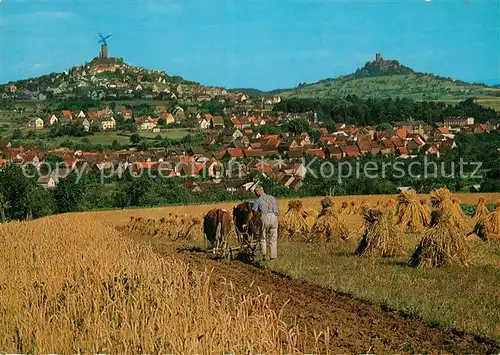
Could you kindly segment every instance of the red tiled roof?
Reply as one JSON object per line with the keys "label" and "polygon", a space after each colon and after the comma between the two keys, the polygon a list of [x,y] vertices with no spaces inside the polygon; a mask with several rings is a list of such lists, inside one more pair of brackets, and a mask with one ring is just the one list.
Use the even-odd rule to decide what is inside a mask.
{"label": "red tiled roof", "polygon": [[245,155],[248,157],[262,157],[266,156],[267,153],[261,149],[255,149],[253,150],[247,150],[245,151]]}
{"label": "red tiled roof", "polygon": [[320,158],[324,158],[325,156],[325,152],[321,149],[310,149],[306,151],[306,154],[314,156]]}
{"label": "red tiled roof", "polygon": [[366,139],[362,139],[357,141],[356,144],[360,151],[367,151],[371,150],[371,140]]}
{"label": "red tiled roof", "polygon": [[324,143],[327,144],[333,144],[336,140],[337,139],[336,136],[326,135],[321,137],[320,137],[319,141]]}
{"label": "red tiled roof", "polygon": [[400,128],[396,130],[396,134],[399,138],[403,139],[407,139],[406,138],[408,134],[408,130],[407,132],[406,128]]}
{"label": "red tiled roof", "polygon": [[234,118],[232,119],[231,120],[232,124],[235,126],[241,126],[242,124],[241,120]]}
{"label": "red tiled roof", "polygon": [[405,155],[409,154],[408,153],[408,149],[405,147],[397,147],[398,150],[400,154]]}
{"label": "red tiled roof", "polygon": [[393,144],[392,140],[388,139],[385,139],[381,141],[381,145],[385,148],[394,148],[394,142]]}
{"label": "red tiled roof", "polygon": [[392,142],[393,142],[394,146],[399,147],[404,147],[404,143],[403,142],[398,136],[395,136],[391,138]]}
{"label": "red tiled roof", "polygon": [[414,141],[420,146],[423,146],[424,144],[424,143],[420,137],[416,137],[415,139],[414,137]]}
{"label": "red tiled roof", "polygon": [[341,150],[349,157],[355,157],[359,156],[360,153],[358,147],[354,145],[349,145],[351,146],[347,146],[341,147]]}
{"label": "red tiled roof", "polygon": [[390,137],[391,135],[391,133],[387,131],[378,131],[375,133],[375,137],[378,139],[380,139],[386,137]]}
{"label": "red tiled roof", "polygon": [[231,157],[240,158],[244,157],[244,153],[243,153],[242,149],[238,148],[229,148],[228,147],[227,152]]}
{"label": "red tiled roof", "polygon": [[280,140],[277,138],[270,138],[272,139],[268,139],[266,144],[269,146],[278,146],[280,144]]}

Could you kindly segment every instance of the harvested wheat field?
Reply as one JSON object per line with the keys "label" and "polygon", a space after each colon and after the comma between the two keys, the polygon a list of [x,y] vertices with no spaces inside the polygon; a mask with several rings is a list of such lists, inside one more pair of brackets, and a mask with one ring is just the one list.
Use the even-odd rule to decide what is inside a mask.
{"label": "harvested wheat field", "polygon": [[[91,353],[269,353],[315,353],[410,352],[499,353],[500,345],[491,339],[500,339],[500,329],[485,322],[485,329],[452,322],[443,324],[449,328],[465,329],[465,333],[432,327],[421,322],[418,314],[395,313],[333,291],[343,288],[300,274],[302,266],[311,269],[314,262],[322,262],[323,275],[332,275],[323,257],[345,258],[363,266],[366,261],[374,272],[380,270],[372,258],[357,258],[346,252],[337,257],[334,250],[301,243],[280,243],[278,263],[263,269],[237,261],[213,260],[204,253],[185,250],[186,245],[203,246],[197,231],[204,213],[214,206],[200,205],[60,215],[29,222],[0,225],[1,275],[0,310],[0,349],[8,353]],[[340,216],[352,231],[360,230],[363,218],[359,215]],[[352,196],[358,205],[365,199],[375,206],[376,200],[387,201],[395,196]],[[303,208],[319,211],[321,198],[302,199]],[[477,203],[477,197],[457,196],[464,203]],[[179,220],[173,232],[166,227],[169,218]],[[484,301],[495,301],[495,296],[482,288]],[[271,270],[286,272],[303,280],[280,276]],[[288,200],[279,202],[282,214],[287,210]],[[500,194],[485,196],[488,202],[498,200]],[[408,268],[413,273],[435,272]],[[235,204],[217,204],[230,210]],[[352,253],[359,238],[352,238]],[[320,253],[311,260],[305,253]],[[285,267],[293,258],[294,267]],[[485,317],[492,315],[483,307]],[[343,200],[334,198],[339,205]],[[342,267],[341,263],[330,267]]]}

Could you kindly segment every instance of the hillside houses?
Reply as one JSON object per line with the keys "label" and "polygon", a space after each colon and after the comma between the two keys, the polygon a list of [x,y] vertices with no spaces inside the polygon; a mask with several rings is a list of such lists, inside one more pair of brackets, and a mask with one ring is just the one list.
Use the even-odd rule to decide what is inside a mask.
{"label": "hillside houses", "polygon": [[[10,83],[0,86],[0,94],[2,98],[9,99],[36,100],[45,100],[49,96],[55,99],[61,99],[82,97],[82,93],[93,99],[126,99],[142,98],[148,100],[174,100],[182,102],[195,102],[215,101],[224,103],[250,102],[243,93],[235,92],[230,92],[221,87],[202,86],[196,83],[185,81],[179,77],[169,77],[164,71],[147,69],[128,65],[120,58],[108,58],[104,60],[99,57],[81,66],[75,66],[68,72],[50,74],[49,80],[45,77],[31,79],[26,87],[23,86],[27,83]],[[28,88],[36,87],[38,90],[29,90]],[[276,102],[275,97],[272,102]]]}

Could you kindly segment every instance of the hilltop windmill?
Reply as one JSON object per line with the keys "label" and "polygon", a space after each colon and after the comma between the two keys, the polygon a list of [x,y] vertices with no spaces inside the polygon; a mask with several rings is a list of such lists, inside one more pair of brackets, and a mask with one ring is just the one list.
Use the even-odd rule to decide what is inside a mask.
{"label": "hilltop windmill", "polygon": [[101,51],[99,57],[102,58],[108,58],[107,42],[106,40],[113,35],[111,34],[104,36],[100,33],[98,33],[100,39],[97,43],[101,43]]}

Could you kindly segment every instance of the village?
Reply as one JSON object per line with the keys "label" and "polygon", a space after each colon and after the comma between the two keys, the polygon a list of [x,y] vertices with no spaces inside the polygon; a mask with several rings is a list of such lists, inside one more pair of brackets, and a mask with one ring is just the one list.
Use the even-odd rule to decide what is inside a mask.
{"label": "village", "polygon": [[[422,121],[407,121],[397,122],[380,131],[375,127],[338,123],[328,130],[314,115],[301,115],[286,113],[273,114],[260,110],[241,112],[233,110],[225,117],[198,113],[192,117],[193,126],[190,130],[205,137],[199,146],[183,147],[157,147],[141,150],[131,146],[126,149],[95,151],[78,150],[62,147],[47,149],[14,145],[8,141],[0,142],[0,167],[10,163],[33,166],[38,169],[44,164],[47,156],[58,156],[63,163],[49,175],[39,177],[37,183],[45,188],[54,188],[59,180],[74,170],[81,171],[82,166],[120,177],[127,172],[133,175],[141,174],[145,171],[164,177],[190,177],[184,186],[192,192],[199,192],[217,185],[231,192],[251,189],[255,182],[250,176],[256,172],[280,182],[287,188],[298,191],[306,174],[305,159],[333,160],[354,159],[364,156],[394,156],[398,159],[411,159],[422,155],[439,157],[443,152],[457,148],[454,137],[457,132],[468,134],[491,132],[499,128],[498,122],[491,120],[484,124],[474,124],[474,117],[450,117],[433,127]],[[134,117],[133,111],[117,104],[114,111],[108,106],[95,109],[73,111],[65,110],[48,114],[44,117],[31,117],[26,124],[28,128],[37,131],[48,127],[75,125],[88,132],[97,125],[101,131],[116,131],[117,117],[136,123],[138,131],[162,132],[166,126],[186,120],[186,114],[180,106],[169,113],[164,106],[158,106],[154,109],[155,117],[147,116]],[[280,128],[284,123],[302,119],[310,126],[303,132],[282,132],[275,134],[261,134],[261,128],[265,126]]]}
{"label": "village", "polygon": [[[81,171],[82,167],[93,169],[107,176],[122,177],[126,172],[136,176],[146,172],[161,177],[187,177],[185,187],[192,192],[200,192],[217,186],[232,192],[252,189],[256,184],[255,173],[279,182],[286,188],[296,191],[300,189],[307,172],[304,164],[312,159],[327,161],[351,160],[366,157],[390,156],[399,159],[411,159],[421,156],[440,157],[442,153],[458,148],[454,138],[457,132],[468,134],[492,132],[498,129],[498,122],[493,118],[484,123],[475,123],[475,117],[463,116],[446,117],[442,122],[431,124],[418,120],[397,121],[384,119],[381,125],[361,125],[338,121],[321,122],[316,111],[294,112],[276,109],[283,100],[279,94],[253,95],[244,91],[205,86],[162,71],[128,65],[120,58],[108,57],[108,47],[104,40],[98,56],[91,61],[63,72],[3,85],[0,99],[20,103],[34,103],[29,111],[24,106],[15,109],[14,115],[19,115],[16,129],[25,131],[39,140],[23,141],[6,138],[0,139],[0,168],[9,164],[31,165],[38,170],[56,157],[60,167],[47,175],[39,175],[37,185],[50,189],[55,188],[59,180],[73,171]],[[57,143],[55,147],[47,148],[37,144],[47,138],[47,134],[56,130],[71,142],[77,142],[76,137],[89,137],[93,135],[120,137],[122,143],[102,144],[100,149],[76,149]],[[177,129],[183,129],[184,135],[202,137],[194,144],[183,144],[181,139],[166,141],[166,137]],[[387,66],[399,68],[399,63],[392,61],[384,61],[378,53],[372,66],[385,70]],[[97,102],[98,106],[70,110],[70,103],[81,100]],[[6,111],[0,111],[0,121],[7,122]],[[62,109],[52,109],[60,102]],[[138,142],[155,143],[140,146]]]}

